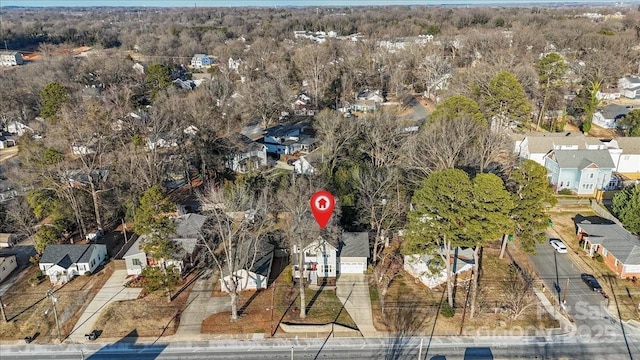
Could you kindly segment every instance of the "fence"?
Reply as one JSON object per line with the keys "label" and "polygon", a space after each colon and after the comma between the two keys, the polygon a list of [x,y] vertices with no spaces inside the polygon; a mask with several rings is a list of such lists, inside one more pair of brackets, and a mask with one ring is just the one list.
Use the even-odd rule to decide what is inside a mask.
{"label": "fence", "polygon": [[597,203],[598,202],[593,199],[591,199],[590,204],[591,202],[591,207],[596,214],[601,217],[612,221],[621,226],[623,226],[623,224],[605,208]]}

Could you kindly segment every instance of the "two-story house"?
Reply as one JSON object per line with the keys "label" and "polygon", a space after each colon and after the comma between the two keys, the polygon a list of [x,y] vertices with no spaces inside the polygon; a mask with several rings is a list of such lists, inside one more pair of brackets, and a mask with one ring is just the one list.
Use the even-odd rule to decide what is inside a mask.
{"label": "two-story house", "polygon": [[0,66],[13,66],[25,64],[21,53],[20,52],[12,51],[0,51]]}
{"label": "two-story house", "polygon": [[191,62],[191,67],[196,68],[202,68],[211,66],[214,62],[213,58],[205,54],[196,54],[192,57]]}
{"label": "two-story house", "polygon": [[258,169],[267,166],[267,147],[263,144],[255,142],[246,136],[241,134],[233,134],[219,140],[217,144],[225,158],[225,167],[237,173],[244,173]]}
{"label": "two-story house", "polygon": [[266,130],[263,138],[259,141],[264,144],[268,153],[280,155],[289,155],[299,151],[312,151],[315,147],[317,140],[314,136],[310,123],[306,120],[291,124],[283,124],[277,125]]}
{"label": "two-story house", "polygon": [[635,99],[640,98],[640,76],[627,76],[618,80],[618,90],[621,95],[631,99]]}
{"label": "two-story house", "polygon": [[598,139],[593,137],[586,137],[581,133],[564,132],[562,133],[539,133],[527,134],[521,141],[516,143],[516,151],[520,158],[532,160],[544,166],[545,164],[545,156],[553,150],[600,150],[607,149],[607,145],[603,143]]}
{"label": "two-story house", "polygon": [[[301,277],[312,284],[334,284],[338,274],[352,274],[357,273],[362,274],[366,272],[367,268],[368,260],[370,256],[368,233],[364,232],[343,232],[340,240],[328,240],[321,237],[313,241],[300,250],[295,244],[293,250],[293,276],[295,280]],[[302,256],[302,270],[299,265],[299,260]]]}
{"label": "two-story house", "polygon": [[615,166],[615,171],[624,174],[629,174],[640,173],[640,137],[618,137],[608,142],[608,148]]}
{"label": "two-story house", "polygon": [[563,189],[568,189],[580,195],[591,195],[597,190],[608,190],[616,186],[612,182],[612,173],[615,167],[608,150],[554,150],[545,156],[545,167],[547,168],[549,180],[557,192]]}
{"label": "two-story house", "polygon": [[381,103],[387,102],[381,90],[374,90],[366,89],[359,92],[355,95],[355,99],[354,103],[350,105],[350,109],[354,111],[369,112],[377,110]]}

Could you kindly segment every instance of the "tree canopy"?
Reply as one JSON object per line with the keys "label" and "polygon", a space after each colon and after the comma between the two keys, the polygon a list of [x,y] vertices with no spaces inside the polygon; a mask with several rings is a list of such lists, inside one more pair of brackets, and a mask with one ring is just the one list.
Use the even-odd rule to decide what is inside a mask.
{"label": "tree canopy", "polygon": [[472,120],[482,125],[486,125],[487,121],[482,113],[478,104],[475,100],[469,98],[461,95],[455,95],[448,98],[438,105],[434,111],[429,116],[430,121],[447,120],[462,118]]}
{"label": "tree canopy", "polygon": [[634,109],[628,113],[620,120],[619,125],[623,130],[627,136],[631,136],[633,137],[640,136],[640,109]]}
{"label": "tree canopy", "polygon": [[139,205],[136,209],[134,217],[134,228],[136,233],[140,235],[153,233],[155,231],[168,232],[172,224],[170,220],[163,214],[175,210],[175,206],[168,198],[160,186],[155,185],[144,192],[139,201]]}
{"label": "tree canopy", "polygon": [[488,88],[488,93],[483,98],[484,105],[487,109],[489,116],[491,117],[495,116],[504,118],[506,120],[517,120],[524,121],[530,119],[531,106],[525,93],[522,85],[513,73],[506,71],[502,71],[497,74],[489,81]]}
{"label": "tree canopy", "polygon": [[614,214],[624,225],[630,232],[640,233],[640,185],[635,185],[626,188],[615,194],[613,199],[612,210]]}
{"label": "tree canopy", "polygon": [[69,98],[69,91],[63,86],[55,82],[51,82],[42,89],[40,93],[40,115],[44,118],[53,123],[57,122],[57,116],[62,106]]}

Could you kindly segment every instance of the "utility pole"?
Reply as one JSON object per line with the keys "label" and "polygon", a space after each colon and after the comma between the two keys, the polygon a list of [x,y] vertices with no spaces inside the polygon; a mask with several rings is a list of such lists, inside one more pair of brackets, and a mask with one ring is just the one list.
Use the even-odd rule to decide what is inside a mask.
{"label": "utility pole", "polygon": [[5,323],[7,323],[8,322],[5,311],[3,302],[2,301],[1,296],[0,299],[0,312]]}
{"label": "utility pole", "polygon": [[59,321],[57,313],[56,305],[57,299],[54,295],[54,289],[50,289],[47,293],[46,295],[52,302],[53,311],[56,324],[57,335],[58,339],[60,342],[62,341],[61,336]]}
{"label": "utility pole", "polygon": [[422,358],[422,352],[423,340],[425,339],[421,338],[420,345],[419,349],[418,360],[421,360]]}

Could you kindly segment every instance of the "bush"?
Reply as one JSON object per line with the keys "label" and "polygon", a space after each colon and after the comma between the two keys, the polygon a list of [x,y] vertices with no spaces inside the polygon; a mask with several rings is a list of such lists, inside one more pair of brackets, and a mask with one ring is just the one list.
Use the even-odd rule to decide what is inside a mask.
{"label": "bush", "polygon": [[448,302],[447,302],[443,304],[440,310],[441,315],[445,317],[446,318],[452,318],[455,314],[455,310],[454,308],[450,306]]}
{"label": "bush", "polygon": [[569,189],[565,188],[558,191],[558,194],[563,195],[571,195],[574,193]]}
{"label": "bush", "polygon": [[597,253],[594,255],[594,259],[600,263],[604,263],[604,258],[599,254]]}

